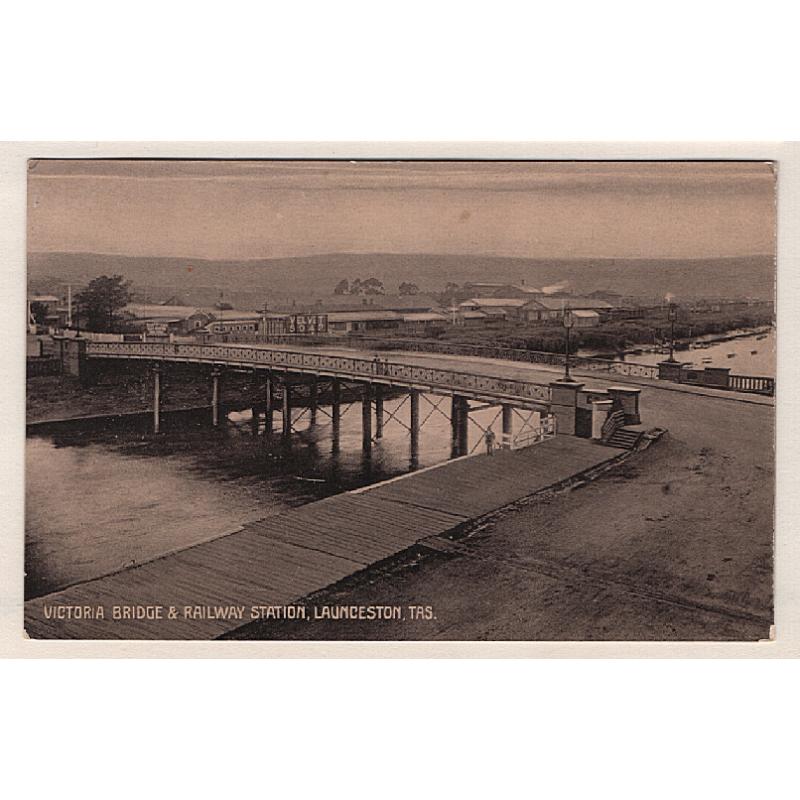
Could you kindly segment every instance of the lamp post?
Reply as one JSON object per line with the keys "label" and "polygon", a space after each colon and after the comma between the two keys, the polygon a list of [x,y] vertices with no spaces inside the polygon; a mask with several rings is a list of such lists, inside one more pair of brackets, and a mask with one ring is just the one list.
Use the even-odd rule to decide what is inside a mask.
{"label": "lamp post", "polygon": [[674,354],[675,332],[674,334],[675,322],[677,318],[677,304],[670,302],[668,309],[668,319],[670,322],[671,327],[670,344],[670,351],[668,361],[673,362],[675,361]]}
{"label": "lamp post", "polygon": [[570,309],[566,309],[563,315],[562,322],[565,329],[565,373],[563,379],[564,382],[574,382],[570,375],[570,332],[574,324],[574,318]]}

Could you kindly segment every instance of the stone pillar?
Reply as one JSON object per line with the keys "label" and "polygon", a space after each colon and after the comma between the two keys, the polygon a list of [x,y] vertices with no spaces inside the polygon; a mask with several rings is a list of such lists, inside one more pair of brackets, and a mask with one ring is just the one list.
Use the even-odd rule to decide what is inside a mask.
{"label": "stone pillar", "polygon": [[420,428],[419,405],[419,391],[415,389],[410,389],[410,433],[411,455],[411,465],[413,469],[417,469],[419,456],[419,436]]}
{"label": "stone pillar", "polygon": [[577,408],[579,392],[583,389],[584,384],[560,381],[550,382],[550,411],[556,418],[557,430],[559,434],[575,435]]}
{"label": "stone pillar", "polygon": [[154,434],[160,434],[160,417],[161,395],[161,386],[160,382],[161,376],[161,368],[159,364],[155,364],[152,368],[153,380],[153,430]]}
{"label": "stone pillar", "polygon": [[282,433],[284,437],[290,437],[292,432],[292,426],[291,428],[292,418],[291,419],[292,409],[291,385],[287,377],[283,382],[282,405]]}
{"label": "stone pillar", "polygon": [[340,430],[341,408],[341,385],[339,379],[333,377],[331,387],[331,400],[332,404],[331,408],[332,426],[332,452],[335,454],[339,452],[340,446]]}
{"label": "stone pillar", "polygon": [[212,426],[217,427],[219,423],[220,389],[220,384],[221,370],[215,367],[212,371]]}
{"label": "stone pillar", "polygon": [[267,373],[264,392],[265,392],[265,434],[269,434],[273,432],[273,418],[274,412],[273,408],[274,402],[274,388],[271,374]]}
{"label": "stone pillar", "polygon": [[91,372],[88,358],[86,354],[87,343],[87,339],[77,338],[65,338],[61,346],[62,373],[68,374],[78,378],[83,386],[88,386],[91,382]]}
{"label": "stone pillar", "polygon": [[641,423],[639,408],[639,400],[641,389],[628,386],[614,386],[607,389],[608,394],[613,402],[614,409],[621,409],[625,415],[625,424],[630,424],[637,425]]}
{"label": "stone pillar", "polygon": [[684,362],[664,360],[658,363],[659,372],[658,377],[661,380],[667,380],[675,382],[682,382],[682,372],[685,367],[691,366],[691,362]]}
{"label": "stone pillar", "polygon": [[513,407],[505,403],[502,407],[502,435],[501,446],[506,449],[511,449],[512,443],[513,415]]}
{"label": "stone pillar", "polygon": [[592,430],[591,437],[594,441],[602,439],[602,428],[608,416],[613,411],[613,401],[610,399],[596,399],[592,401]]}
{"label": "stone pillar", "polygon": [[362,446],[365,453],[370,452],[372,445],[372,433],[371,384],[365,384],[363,388],[362,401]]}
{"label": "stone pillar", "polygon": [[384,425],[384,409],[383,386],[375,384],[374,389],[375,415],[376,419],[376,425],[375,438],[382,438]]}
{"label": "stone pillar", "polygon": [[705,367],[702,374],[703,384],[712,387],[727,388],[729,384],[729,377],[730,369],[718,367]]}

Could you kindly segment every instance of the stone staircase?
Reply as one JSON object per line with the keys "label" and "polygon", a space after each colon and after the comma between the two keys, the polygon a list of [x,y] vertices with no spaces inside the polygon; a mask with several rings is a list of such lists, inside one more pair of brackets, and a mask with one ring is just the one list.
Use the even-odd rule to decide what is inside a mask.
{"label": "stone staircase", "polygon": [[608,446],[631,450],[635,449],[642,435],[641,431],[631,430],[621,427],[614,431],[612,435],[604,442]]}

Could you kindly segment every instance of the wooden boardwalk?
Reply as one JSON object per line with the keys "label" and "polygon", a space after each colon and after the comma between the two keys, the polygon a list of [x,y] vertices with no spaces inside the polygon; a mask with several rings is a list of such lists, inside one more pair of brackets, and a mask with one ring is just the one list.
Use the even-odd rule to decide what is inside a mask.
{"label": "wooden boardwalk", "polygon": [[[165,556],[151,562],[31,600],[25,603],[25,627],[30,638],[103,639],[213,639],[251,621],[252,606],[286,606],[406,549],[425,538],[438,535],[621,455],[622,451],[575,437],[559,436],[526,449],[460,459],[364,489],[345,493],[245,525],[241,531]],[[162,619],[112,619],[113,606],[162,607]],[[47,613],[79,607],[95,610],[102,605],[105,617],[55,618]],[[205,608],[238,609],[229,618],[203,618]],[[170,605],[178,611],[176,619],[166,619]]]}

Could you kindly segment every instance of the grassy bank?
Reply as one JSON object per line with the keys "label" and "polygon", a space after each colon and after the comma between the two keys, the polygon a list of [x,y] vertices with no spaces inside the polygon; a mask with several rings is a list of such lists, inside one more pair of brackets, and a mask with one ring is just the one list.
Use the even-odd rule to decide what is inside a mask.
{"label": "grassy bank", "polygon": [[[464,328],[450,326],[429,337],[419,337],[418,341],[428,340],[455,344],[493,346],[562,353],[565,346],[564,328],[558,323],[514,323],[492,322],[481,326]],[[599,326],[583,330],[572,329],[570,351],[582,349],[604,352],[620,352],[638,345],[652,345],[666,341],[670,335],[670,325],[662,313],[640,319],[602,322]],[[773,324],[773,317],[770,312],[756,310],[751,313],[713,312],[691,313],[682,310],[675,326],[675,339],[689,339],[743,329],[754,329]],[[388,331],[384,334],[387,339],[396,338],[396,332]],[[369,335],[379,336],[377,332]]]}

